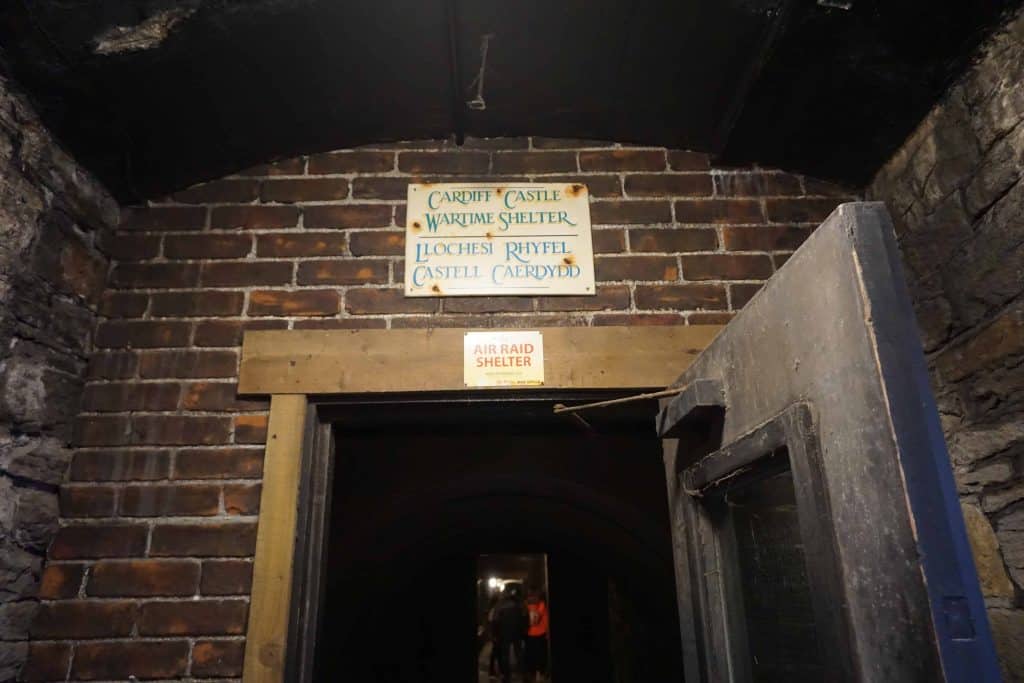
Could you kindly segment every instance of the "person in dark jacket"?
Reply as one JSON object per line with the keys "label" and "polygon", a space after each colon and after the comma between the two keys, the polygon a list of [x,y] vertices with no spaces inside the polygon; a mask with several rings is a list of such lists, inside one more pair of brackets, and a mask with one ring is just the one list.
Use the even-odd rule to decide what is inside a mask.
{"label": "person in dark jacket", "polygon": [[494,610],[494,620],[492,626],[495,639],[495,646],[498,651],[498,660],[502,675],[502,680],[506,683],[510,683],[512,679],[510,655],[514,653],[516,665],[521,671],[523,666],[523,642],[526,634],[527,618],[525,609],[514,586],[506,586],[498,603]]}

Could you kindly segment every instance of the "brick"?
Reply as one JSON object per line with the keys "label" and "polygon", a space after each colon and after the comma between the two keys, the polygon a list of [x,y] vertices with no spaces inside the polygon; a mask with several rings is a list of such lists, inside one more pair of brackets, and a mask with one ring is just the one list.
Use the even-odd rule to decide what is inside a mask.
{"label": "brick", "polygon": [[531,140],[532,147],[539,149],[564,149],[612,147],[615,143],[608,141],[592,139],[547,137],[533,136]]}
{"label": "brick", "polygon": [[348,180],[340,178],[297,178],[293,179],[275,179],[264,181],[260,191],[260,197],[262,202],[281,202],[286,203],[337,200],[347,198],[349,194],[349,185]]}
{"label": "brick", "polygon": [[812,229],[793,226],[772,225],[774,226],[744,227],[728,226],[723,229],[723,238],[724,246],[727,250],[742,251],[763,251],[782,250],[791,251],[796,249],[807,239]]}
{"label": "brick", "polygon": [[266,262],[251,261],[247,262],[228,262],[206,263],[202,265],[202,282],[204,286],[246,286],[269,285],[282,285],[291,283],[293,267],[291,263],[285,262]]}
{"label": "brick", "polygon": [[149,445],[205,445],[225,443],[229,440],[231,421],[226,417],[167,415],[154,416],[150,415],[136,415],[132,421],[132,442],[136,444]]}
{"label": "brick", "polygon": [[780,269],[792,255],[791,253],[773,253],[772,258],[776,271]]}
{"label": "brick", "polygon": [[49,681],[63,681],[67,678],[71,657],[72,646],[67,643],[51,643],[33,642],[28,644],[28,653],[27,660],[21,672],[20,681],[30,682]]}
{"label": "brick", "polygon": [[193,263],[120,263],[115,265],[111,273],[110,280],[111,285],[115,288],[147,289],[152,288],[186,288],[195,286],[199,279],[199,264]]}
{"label": "brick", "polygon": [[579,159],[580,169],[584,171],[661,171],[666,169],[666,156],[664,151],[657,150],[617,149],[615,150],[589,151],[579,151]]}
{"label": "brick", "polygon": [[161,237],[157,235],[136,234],[120,232],[104,232],[101,237],[98,245],[101,251],[110,258],[120,261],[141,261],[156,257],[160,252]]}
{"label": "brick", "polygon": [[257,400],[245,400],[237,398],[237,384],[233,382],[194,382],[186,385],[182,400],[182,408],[186,410],[209,411],[215,412],[228,411],[260,410],[268,407],[268,402]]}
{"label": "brick", "polygon": [[170,378],[234,378],[237,373],[238,361],[236,351],[159,351],[143,354],[140,360],[139,372],[141,377],[147,379]]}
{"label": "brick", "polygon": [[496,152],[493,156],[492,174],[541,174],[573,172],[577,170],[576,153],[569,151],[564,152],[528,151],[511,151],[507,152]]}
{"label": "brick", "polygon": [[201,600],[146,603],[142,605],[139,617],[139,633],[143,636],[210,635],[239,635],[245,632],[247,609],[247,602],[240,600]]}
{"label": "brick", "polygon": [[[479,315],[471,314],[461,314],[459,315],[436,315],[409,317],[397,317],[392,320],[392,329],[437,329],[471,327],[491,327],[498,321],[506,318],[495,316],[482,320]],[[518,320],[519,316],[513,319]]]}
{"label": "brick", "polygon": [[263,448],[229,448],[227,449],[192,449],[179,451],[175,460],[174,478],[179,479],[233,479],[250,478],[257,479],[262,476]]}
{"label": "brick", "polygon": [[685,253],[689,252],[717,250],[718,244],[718,237],[716,231],[712,229],[688,228],[666,228],[664,229],[633,229],[629,230],[630,251],[637,252]]}
{"label": "brick", "polygon": [[42,574],[38,595],[41,600],[51,600],[66,599],[76,597],[82,584],[84,573],[84,564],[48,564]]}
{"label": "brick", "polygon": [[814,195],[836,197],[841,197],[846,201],[856,201],[856,192],[853,190],[832,182],[804,176],[803,179],[806,195]]}
{"label": "brick", "polygon": [[387,326],[387,321],[381,318],[375,318],[360,317],[356,318],[341,318],[296,320],[293,325],[293,329],[327,330],[344,329],[385,329]]}
{"label": "brick", "polygon": [[738,283],[729,285],[731,306],[734,310],[738,310],[745,306],[756,293],[763,287],[763,283],[755,284]]}
{"label": "brick", "polygon": [[767,217],[770,222],[800,222],[821,223],[841,202],[834,198],[790,198],[788,199],[765,199],[765,209]]}
{"label": "brick", "polygon": [[93,446],[110,446],[123,445],[128,442],[128,419],[124,417],[100,416],[80,416],[75,420],[74,435],[75,445],[84,447]]}
{"label": "brick", "polygon": [[388,283],[388,263],[384,260],[319,260],[299,263],[297,274],[297,282],[301,285],[332,284],[344,285],[377,284]]}
{"label": "brick", "polygon": [[612,256],[595,258],[595,276],[598,281],[643,281],[647,280],[664,281],[673,281],[679,279],[679,269],[675,258],[667,256]]}
{"label": "brick", "polygon": [[251,590],[253,564],[247,561],[239,560],[211,560],[202,562],[202,576],[200,586],[201,593],[205,595],[248,595]]}
{"label": "brick", "polygon": [[482,137],[467,136],[460,145],[460,149],[506,150],[507,149],[525,149],[529,148],[529,137]]}
{"label": "brick", "polygon": [[649,285],[637,286],[635,292],[637,308],[649,310],[667,309],[680,310],[703,309],[727,309],[727,299],[725,287],[718,285],[694,284],[671,284],[669,285]]}
{"label": "brick", "polygon": [[243,257],[249,254],[252,249],[252,236],[244,234],[213,234],[208,233],[195,235],[169,235],[164,238],[164,256],[170,259],[218,259]]}
{"label": "brick", "polygon": [[108,352],[104,353],[95,353],[90,357],[87,375],[87,379],[121,379],[134,376],[138,367],[138,354],[131,352]]}
{"label": "brick", "polygon": [[582,184],[586,186],[591,197],[600,198],[622,197],[622,188],[619,176],[615,175],[567,175],[565,176],[556,176],[542,179],[546,182],[563,182],[569,184]]}
{"label": "brick", "polygon": [[199,230],[205,226],[207,209],[203,207],[174,207],[162,206],[160,207],[127,207],[121,211],[121,229],[143,231],[186,230]]}
{"label": "brick", "polygon": [[154,293],[151,298],[150,314],[154,317],[234,316],[241,314],[245,295],[241,292],[204,290],[196,292],[186,292]]}
{"label": "brick", "polygon": [[182,346],[187,345],[192,326],[186,322],[119,320],[100,322],[97,328],[96,337],[96,345],[101,348],[151,348]]}
{"label": "brick", "polygon": [[186,640],[135,641],[84,643],[76,647],[71,676],[73,680],[108,680],[169,679],[182,677],[187,669],[188,663],[189,644]]}
{"label": "brick", "polygon": [[388,204],[346,204],[339,205],[310,206],[303,209],[304,224],[307,229],[320,228],[362,228],[385,227],[392,223],[393,207]]}
{"label": "brick", "polygon": [[112,318],[141,318],[147,309],[149,301],[149,295],[142,293],[107,291],[102,295],[99,310],[101,315]]}
{"label": "brick", "polygon": [[135,450],[131,451],[77,451],[73,457],[70,470],[70,480],[75,481],[123,481],[140,480],[144,481],[164,479],[169,476],[170,466],[170,452],[158,450]]}
{"label": "brick", "polygon": [[193,647],[191,672],[193,676],[226,677],[238,677],[242,674],[244,650],[244,642],[231,640],[197,640]]}
{"label": "brick", "polygon": [[625,231],[621,229],[602,229],[592,231],[592,240],[593,250],[595,254],[608,253],[620,253],[625,251]]}
{"label": "brick", "polygon": [[606,200],[591,203],[591,220],[595,225],[606,224],[631,224],[670,223],[672,219],[670,204],[666,201],[637,200],[631,201],[625,201]]}
{"label": "brick", "polygon": [[594,327],[607,326],[658,326],[681,325],[686,324],[686,318],[680,313],[643,313],[639,314],[625,313],[611,313],[607,314],[596,314],[593,319]]}
{"label": "brick", "polygon": [[192,204],[221,203],[245,203],[253,201],[257,198],[259,185],[257,181],[246,179],[222,179],[194,185],[185,190],[174,193],[173,197],[177,202]]}
{"label": "brick", "polygon": [[62,526],[57,530],[57,534],[50,546],[50,558],[56,560],[73,560],[94,557],[139,557],[145,550],[146,527],[134,524],[90,524]]}
{"label": "brick", "polygon": [[713,191],[712,181],[710,175],[699,173],[689,173],[685,174],[654,174],[630,175],[625,178],[624,188],[627,196],[634,196],[658,197],[663,196],[710,196]]}
{"label": "brick", "polygon": [[404,200],[407,198],[408,187],[411,182],[417,182],[421,179],[406,177],[358,177],[352,180],[352,198],[361,199]]}
{"label": "brick", "polygon": [[180,386],[173,383],[116,382],[118,383],[90,384],[84,388],[82,403],[84,409],[91,412],[119,412],[136,410],[155,411],[173,410],[177,408],[180,394]]}
{"label": "brick", "polygon": [[701,171],[710,169],[709,159],[708,154],[683,150],[669,150],[667,153],[669,168],[675,171]]}
{"label": "brick", "polygon": [[438,308],[437,300],[428,298],[405,298],[402,290],[396,289],[366,289],[360,288],[347,290],[345,300],[345,308],[348,313],[357,315],[372,314],[431,313],[437,312]]}
{"label": "brick", "polygon": [[215,524],[159,524],[154,527],[150,552],[151,556],[182,556],[223,557],[250,556],[254,553],[256,523],[217,523]]}
{"label": "brick", "polygon": [[803,193],[798,176],[783,173],[740,172],[738,173],[723,173],[714,175],[714,181],[716,194],[722,196],[738,196],[753,197],[776,196],[797,196]]}
{"label": "brick", "polygon": [[595,296],[570,296],[546,297],[538,299],[538,306],[541,311],[564,311],[568,312],[581,311],[593,311],[615,309],[625,309],[629,307],[629,290],[627,286],[621,285],[597,286],[597,292]]}
{"label": "brick", "polygon": [[110,487],[89,486],[73,486],[65,485],[61,487],[59,497],[61,518],[109,517],[114,515],[114,489]]}
{"label": "brick", "polygon": [[362,231],[350,233],[350,252],[354,256],[397,255],[403,255],[405,251],[405,231]]}
{"label": "brick", "polygon": [[364,173],[380,173],[390,171],[395,167],[395,155],[391,152],[355,150],[357,151],[339,151],[314,155],[309,158],[308,167],[308,175],[314,175]]}
{"label": "brick", "polygon": [[31,629],[32,638],[47,639],[72,638],[77,639],[117,637],[131,635],[135,621],[136,609],[134,603],[126,602],[76,600],[41,604]]}
{"label": "brick", "polygon": [[769,278],[773,271],[772,263],[769,257],[765,255],[728,254],[709,254],[705,255],[686,255],[682,256],[683,277],[687,280],[764,280]]}
{"label": "brick", "polygon": [[401,152],[398,156],[398,167],[400,171],[408,173],[475,174],[483,174],[489,172],[490,155],[485,152]]}
{"label": "brick", "polygon": [[306,158],[301,156],[259,165],[246,169],[237,174],[241,176],[270,176],[293,175],[303,175],[306,167]]}
{"label": "brick", "polygon": [[444,303],[445,313],[487,313],[510,312],[529,312],[534,310],[534,300],[529,297],[505,296],[497,296],[493,297],[463,297],[445,298]]}
{"label": "brick", "polygon": [[234,417],[234,439],[236,443],[245,444],[263,444],[266,440],[268,419],[266,414],[258,415],[239,415]]}
{"label": "brick", "polygon": [[294,206],[223,206],[211,208],[210,225],[211,229],[244,229],[253,230],[278,229],[295,227],[298,223],[299,209]]}
{"label": "brick", "polygon": [[288,325],[287,321],[269,320],[235,321],[218,320],[210,320],[197,322],[193,340],[194,345],[200,347],[237,346],[241,344],[244,332],[249,330],[286,329]]}
{"label": "brick", "polygon": [[224,504],[225,512],[230,515],[254,515],[258,513],[261,499],[261,484],[229,484],[224,486]]}
{"label": "brick", "polygon": [[133,560],[129,561],[101,561],[92,567],[85,593],[93,597],[146,597],[169,596],[190,596],[195,594],[199,586],[200,564],[193,561],[169,560]]}
{"label": "brick", "polygon": [[763,223],[763,218],[760,204],[757,200],[747,199],[695,199],[691,200],[676,200],[675,205],[675,219],[677,223],[686,224],[698,224]]}
{"label": "brick", "polygon": [[395,210],[394,225],[405,227],[407,222],[407,205],[403,203],[395,206]]}
{"label": "brick", "polygon": [[346,234],[339,232],[328,232],[326,233],[286,233],[259,235],[257,239],[257,255],[263,257],[282,257],[342,255],[346,253]]}
{"label": "brick", "polygon": [[688,314],[687,319],[689,325],[724,325],[729,323],[736,313],[724,312],[696,312]]}
{"label": "brick", "polygon": [[315,290],[255,290],[251,292],[247,312],[251,316],[269,315],[274,316],[317,316],[336,315],[341,309],[341,296],[336,290],[324,289]]}
{"label": "brick", "polygon": [[150,486],[128,486],[121,493],[119,511],[123,517],[194,516],[208,516],[218,514],[220,505],[220,490],[218,486],[202,485],[154,485]]}

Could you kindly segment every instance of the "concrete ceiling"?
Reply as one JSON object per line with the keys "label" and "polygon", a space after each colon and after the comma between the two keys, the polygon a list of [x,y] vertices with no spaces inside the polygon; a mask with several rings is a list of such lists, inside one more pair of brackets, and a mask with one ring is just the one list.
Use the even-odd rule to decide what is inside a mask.
{"label": "concrete ceiling", "polygon": [[1020,0],[976,0],[952,3],[870,0],[591,0],[498,2],[482,0],[8,0],[0,6],[0,68],[28,92],[48,124],[79,159],[125,201],[154,196],[274,158],[382,141],[472,136],[527,135],[607,139],[708,151],[723,163],[759,162],[854,185],[865,183],[968,64],[979,43]]}

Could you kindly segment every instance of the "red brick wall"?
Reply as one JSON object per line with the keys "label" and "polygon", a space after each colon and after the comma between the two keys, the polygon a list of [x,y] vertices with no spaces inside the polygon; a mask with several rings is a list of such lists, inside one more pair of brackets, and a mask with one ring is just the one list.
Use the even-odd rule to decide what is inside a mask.
{"label": "red brick wall", "polygon": [[[752,169],[710,169],[706,156],[694,153],[542,139],[476,140],[457,150],[439,142],[333,152],[279,162],[181,191],[168,199],[125,210],[121,230],[103,240],[112,262],[77,434],[78,447],[61,498],[62,527],[51,547],[26,678],[31,680],[237,677],[240,672],[258,504],[267,402],[237,399],[235,392],[239,345],[244,329],[383,328],[446,326],[513,327],[722,323],[741,307],[838,202],[850,198],[825,183],[780,172]],[[596,297],[404,299],[402,294],[404,201],[408,181],[445,179],[580,181],[590,188],[598,289]]]}

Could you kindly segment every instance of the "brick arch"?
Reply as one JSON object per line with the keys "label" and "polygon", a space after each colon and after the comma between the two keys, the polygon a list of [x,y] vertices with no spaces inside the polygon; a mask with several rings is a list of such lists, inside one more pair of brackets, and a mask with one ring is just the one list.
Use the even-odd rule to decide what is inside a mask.
{"label": "brick arch", "polygon": [[[244,641],[234,620],[248,602],[248,577],[257,520],[267,401],[236,396],[239,347],[245,329],[394,329],[416,327],[533,327],[723,323],[730,319],[846,193],[811,178],[753,167],[714,168],[704,154],[585,141],[517,138],[479,141],[458,149],[430,141],[336,151],[274,162],[200,185],[124,211],[122,223],[99,240],[111,259],[76,436],[77,448],[61,497],[62,526],[50,551],[27,676],[39,678],[141,677],[240,676]],[[590,187],[598,291],[595,297],[404,299],[402,292],[404,187],[416,179],[572,180]],[[175,612],[174,620],[155,619],[161,609]],[[102,587],[115,574],[114,589]]]}

